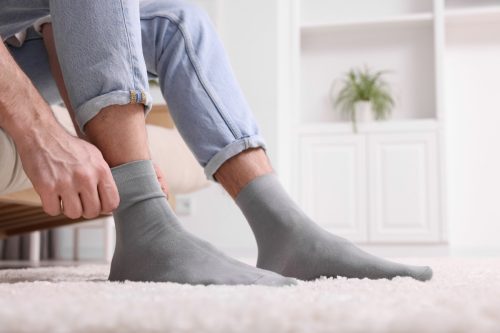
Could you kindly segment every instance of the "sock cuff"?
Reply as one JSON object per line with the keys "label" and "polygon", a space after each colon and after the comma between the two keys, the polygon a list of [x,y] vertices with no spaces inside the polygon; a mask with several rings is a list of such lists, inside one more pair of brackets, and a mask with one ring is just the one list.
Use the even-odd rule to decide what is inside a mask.
{"label": "sock cuff", "polygon": [[116,184],[119,185],[135,178],[145,176],[155,176],[156,178],[156,173],[153,164],[151,160],[139,160],[130,162],[111,168],[111,171]]}
{"label": "sock cuff", "polygon": [[120,197],[120,204],[117,210],[120,210],[136,203],[149,199],[166,197],[164,193],[161,189],[153,164],[151,160],[139,160],[120,165],[111,169]]}
{"label": "sock cuff", "polygon": [[262,195],[262,192],[275,191],[281,187],[281,185],[275,173],[270,173],[258,177],[254,179],[242,188],[236,197],[235,202],[239,205],[243,205],[250,202],[254,200],[256,196]]}

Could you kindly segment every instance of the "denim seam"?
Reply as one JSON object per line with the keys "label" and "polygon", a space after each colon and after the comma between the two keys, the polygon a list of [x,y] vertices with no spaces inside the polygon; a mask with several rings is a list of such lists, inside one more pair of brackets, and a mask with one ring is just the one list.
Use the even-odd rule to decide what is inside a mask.
{"label": "denim seam", "polygon": [[266,149],[265,142],[259,134],[255,134],[253,135],[244,137],[236,140],[232,142],[224,147],[211,157],[204,167],[205,174],[209,180],[216,181],[214,175],[216,172],[224,162],[241,152],[251,148],[262,147],[260,148]]}
{"label": "denim seam", "polygon": [[[110,105],[124,105],[130,103],[130,91],[126,90],[116,90],[97,96],[85,102],[81,105],[75,109],[75,113],[78,124],[83,133],[85,133],[84,128],[87,122],[94,118],[102,109]],[[148,93],[145,93],[146,97],[146,103],[143,103],[145,107],[145,116],[150,112],[152,106],[151,99],[148,95]]]}
{"label": "denim seam", "polygon": [[123,0],[120,0],[121,11],[122,13],[123,25],[126,33],[127,41],[127,45],[129,53],[128,55],[129,60],[129,64],[131,68],[132,74],[131,86],[134,90],[136,87],[136,75],[137,77],[136,69],[134,65],[134,62],[132,58],[132,51],[129,32],[127,27],[125,13],[123,4]]}
{"label": "denim seam", "polygon": [[216,95],[212,89],[211,90],[208,84],[206,78],[202,75],[202,71],[197,60],[196,53],[192,44],[192,41],[184,26],[179,18],[172,15],[162,14],[164,15],[157,15],[150,17],[141,17],[141,20],[151,20],[157,18],[163,18],[168,20],[172,23],[177,26],[178,31],[180,31],[185,43],[185,49],[189,60],[194,69],[194,70],[199,81],[210,99],[216,108],[219,114],[236,140],[237,139],[241,138],[241,134],[227,113],[217,101],[219,99],[214,97]]}

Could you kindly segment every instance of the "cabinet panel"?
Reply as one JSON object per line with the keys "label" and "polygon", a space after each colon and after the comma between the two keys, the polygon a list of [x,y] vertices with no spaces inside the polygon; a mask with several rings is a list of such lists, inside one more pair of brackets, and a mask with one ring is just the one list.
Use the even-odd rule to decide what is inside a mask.
{"label": "cabinet panel", "polygon": [[436,133],[431,133],[397,134],[371,134],[368,139],[369,163],[369,199],[370,205],[369,224],[369,240],[377,242],[412,242],[439,241],[439,215],[437,173],[438,168],[436,151],[437,143]]}
{"label": "cabinet panel", "polygon": [[342,135],[333,136],[317,134],[301,137],[300,194],[300,201],[305,210],[314,220],[325,228],[336,234],[346,237],[352,240],[361,242],[367,240],[366,225],[366,157],[365,140],[363,136]]}

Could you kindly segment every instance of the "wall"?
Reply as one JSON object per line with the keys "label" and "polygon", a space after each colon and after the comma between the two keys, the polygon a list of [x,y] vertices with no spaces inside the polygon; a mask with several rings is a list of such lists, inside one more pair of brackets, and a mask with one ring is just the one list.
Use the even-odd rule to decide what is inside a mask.
{"label": "wall", "polygon": [[446,124],[449,237],[452,254],[479,255],[500,254],[500,106],[498,78],[500,77],[500,44],[497,39],[500,34],[500,23],[482,22],[473,22],[467,25],[450,25],[447,30],[446,71]]}

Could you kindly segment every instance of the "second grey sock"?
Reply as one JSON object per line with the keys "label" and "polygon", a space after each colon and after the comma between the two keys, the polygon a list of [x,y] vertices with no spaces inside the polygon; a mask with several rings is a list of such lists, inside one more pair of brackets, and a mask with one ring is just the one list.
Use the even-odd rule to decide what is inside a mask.
{"label": "second grey sock", "polygon": [[160,187],[151,160],[132,162],[113,168],[112,173],[120,193],[120,204],[114,215],[116,227],[116,247],[112,262],[109,279],[115,281],[133,280],[138,281],[174,282],[192,284],[259,284],[276,286],[294,284],[295,280],[283,277],[275,273],[247,265],[228,257],[206,242],[190,234],[182,228],[170,207]]}
{"label": "second grey sock", "polygon": [[259,252],[257,266],[263,268],[274,271],[286,276],[307,280],[315,279],[321,276],[334,277],[341,276],[355,278],[392,278],[398,276],[409,276],[419,280],[429,280],[432,276],[432,270],[428,267],[412,266],[391,262],[377,257],[363,251],[347,240],[325,231],[312,221],[289,197],[274,174],[268,174],[255,179],[243,188],[236,198],[236,202],[246,217],[256,237]]}

